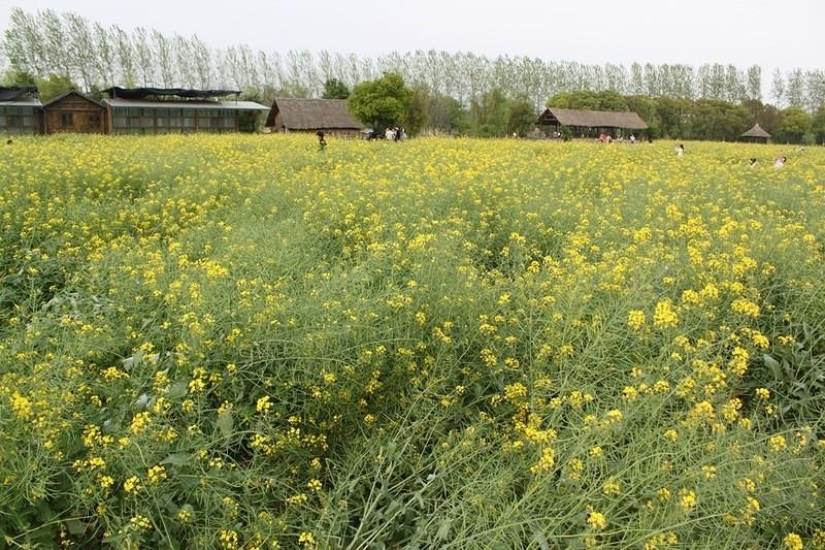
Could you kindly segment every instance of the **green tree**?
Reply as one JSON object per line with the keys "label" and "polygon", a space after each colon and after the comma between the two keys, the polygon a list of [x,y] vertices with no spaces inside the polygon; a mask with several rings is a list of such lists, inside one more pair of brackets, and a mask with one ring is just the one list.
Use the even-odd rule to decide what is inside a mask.
{"label": "green tree", "polygon": [[36,83],[41,101],[46,102],[59,95],[65,92],[73,90],[79,90],[78,86],[65,76],[52,73],[45,79],[36,78]]}
{"label": "green tree", "polygon": [[353,115],[362,122],[379,129],[396,125],[403,122],[408,112],[412,97],[412,92],[406,87],[402,78],[398,73],[389,73],[376,80],[362,82],[356,86],[347,100],[348,108]]}
{"label": "green tree", "polygon": [[812,119],[811,131],[814,133],[816,143],[825,145],[825,105],[818,107]]}
{"label": "green tree", "polygon": [[508,106],[507,125],[506,130],[508,135],[514,133],[523,138],[537,126],[537,117],[532,103],[525,93],[511,100]]}
{"label": "green tree", "polygon": [[10,69],[3,76],[2,81],[2,85],[8,87],[37,86],[37,80],[34,75],[26,71]]}
{"label": "green tree", "polygon": [[345,83],[335,78],[330,78],[324,82],[324,87],[322,95],[322,99],[347,99],[351,93]]}
{"label": "green tree", "polygon": [[792,106],[787,108],[782,111],[782,119],[775,130],[775,134],[776,141],[792,143],[801,143],[804,135],[812,130],[812,120],[810,115],[801,108]]}
{"label": "green tree", "polygon": [[474,100],[471,104],[470,111],[470,116],[473,134],[482,137],[503,137],[507,132],[507,126],[509,107],[507,98],[499,88],[496,88],[483,94],[478,100]]}
{"label": "green tree", "polygon": [[429,90],[426,86],[420,85],[415,87],[411,90],[412,96],[404,121],[405,130],[409,136],[418,135],[427,124],[429,99]]}
{"label": "green tree", "polygon": [[469,116],[467,110],[463,108],[458,100],[450,96],[438,94],[429,96],[428,117],[429,127],[438,132],[444,132],[456,135],[462,135],[467,133],[470,127]]}

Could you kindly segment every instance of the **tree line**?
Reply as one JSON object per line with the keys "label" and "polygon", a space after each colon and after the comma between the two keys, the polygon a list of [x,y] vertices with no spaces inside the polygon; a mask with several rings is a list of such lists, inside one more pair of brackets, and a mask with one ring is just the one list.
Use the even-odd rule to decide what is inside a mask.
{"label": "tree line", "polygon": [[659,134],[686,138],[713,134],[685,122],[692,117],[684,116],[681,126],[670,122],[668,100],[681,105],[697,105],[706,110],[720,102],[740,107],[755,102],[780,117],[787,108],[798,109],[813,118],[825,101],[825,70],[783,72],[777,68],[772,75],[769,104],[763,104],[762,69],[756,65],[742,69],[730,64],[707,64],[696,67],[679,64],[586,64],[507,55],[491,58],[469,52],[419,51],[368,57],[324,51],[264,52],[242,45],[221,49],[211,48],[197,36],[168,35],[141,27],[130,30],[89,21],[71,12],[39,11],[33,14],[14,7],[0,49],[9,67],[6,85],[27,80],[38,84],[44,96],[72,85],[90,93],[113,85],[241,90],[247,98],[269,103],[276,97],[323,97],[330,81],[350,89],[390,73],[398,74],[425,104],[423,128],[495,136],[516,126],[528,106],[536,115],[558,94],[584,92],[594,94],[611,92],[623,97],[650,98],[657,106]]}

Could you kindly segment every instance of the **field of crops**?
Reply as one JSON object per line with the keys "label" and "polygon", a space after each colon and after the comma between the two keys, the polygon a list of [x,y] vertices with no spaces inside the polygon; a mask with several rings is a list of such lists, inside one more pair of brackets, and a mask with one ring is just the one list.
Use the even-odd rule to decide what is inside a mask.
{"label": "field of crops", "polygon": [[[313,136],[18,137],[0,152],[0,548],[415,549],[502,549],[825,548],[825,148],[687,142],[685,156],[676,157],[673,143],[621,144],[423,139],[400,143],[330,140],[321,153]],[[777,170],[771,160],[780,152],[789,160]]]}

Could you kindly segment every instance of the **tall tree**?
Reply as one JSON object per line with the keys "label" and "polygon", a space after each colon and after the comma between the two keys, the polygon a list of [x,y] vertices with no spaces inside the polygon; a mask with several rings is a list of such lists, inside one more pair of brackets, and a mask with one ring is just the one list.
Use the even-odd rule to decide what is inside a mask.
{"label": "tall tree", "polygon": [[777,67],[772,74],[771,97],[775,103],[781,106],[785,101],[785,82],[781,71]]}
{"label": "tall tree", "polygon": [[746,91],[748,99],[762,101],[762,71],[760,66],[756,65],[752,65],[747,70],[747,87]]}

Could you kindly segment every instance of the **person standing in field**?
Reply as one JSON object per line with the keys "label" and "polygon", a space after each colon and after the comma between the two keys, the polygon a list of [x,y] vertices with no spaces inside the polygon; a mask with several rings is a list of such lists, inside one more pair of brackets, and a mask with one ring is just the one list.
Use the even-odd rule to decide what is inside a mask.
{"label": "person standing in field", "polygon": [[684,155],[684,145],[682,144],[680,144],[676,147],[675,152],[676,150],[676,155],[680,157]]}
{"label": "person standing in field", "polygon": [[319,148],[320,152],[325,150],[327,146],[327,142],[325,140],[325,135],[323,131],[318,131],[316,134],[318,138],[319,142]]}

